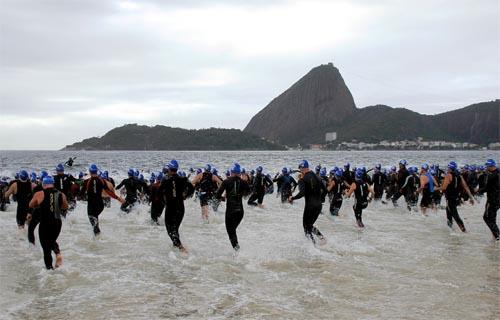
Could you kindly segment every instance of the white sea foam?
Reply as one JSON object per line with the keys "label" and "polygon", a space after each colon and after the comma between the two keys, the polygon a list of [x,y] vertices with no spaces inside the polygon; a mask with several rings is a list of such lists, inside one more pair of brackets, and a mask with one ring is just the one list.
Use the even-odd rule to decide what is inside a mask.
{"label": "white sea foam", "polygon": [[[190,200],[186,202],[186,214],[180,230],[181,238],[189,250],[188,258],[173,250],[164,226],[151,225],[147,205],[140,205],[127,215],[120,214],[117,201],[101,215],[102,238],[94,239],[86,214],[86,203],[80,203],[64,222],[59,241],[64,260],[63,268],[52,271],[45,271],[37,234],[37,250],[30,250],[24,236],[19,239],[15,221],[15,204],[0,214],[0,319],[141,319],[170,318],[205,319],[243,318],[262,319],[496,319],[500,311],[500,245],[491,241],[491,234],[482,220],[483,204],[458,208],[469,232],[448,229],[443,210],[425,217],[418,213],[409,214],[405,209],[371,203],[364,213],[365,230],[359,230],[355,225],[351,201],[345,201],[338,217],[332,220],[322,214],[316,224],[328,239],[327,245],[315,247],[304,237],[302,227],[303,202],[282,206],[274,194],[265,198],[266,210],[247,208],[238,232],[241,248],[239,255],[234,259],[224,224],[224,203],[218,213],[211,213],[209,225],[201,223],[199,204]],[[204,152],[97,152],[76,154],[82,169],[93,161],[121,177],[128,166],[157,171],[169,158],[176,157],[184,168],[200,166],[207,162],[215,164],[221,170],[236,159],[248,168],[261,164],[273,173],[285,165],[295,166],[298,159],[307,158],[312,164],[341,165],[348,159],[354,164],[370,166],[378,162],[388,166],[405,156],[411,163],[438,162],[443,165],[452,157],[463,163],[470,162],[479,163],[488,157],[499,158],[499,153],[399,152],[305,153],[240,152],[236,153]],[[18,166],[29,169],[50,169],[71,154],[65,153],[3,152],[4,163],[3,172],[14,172]]]}

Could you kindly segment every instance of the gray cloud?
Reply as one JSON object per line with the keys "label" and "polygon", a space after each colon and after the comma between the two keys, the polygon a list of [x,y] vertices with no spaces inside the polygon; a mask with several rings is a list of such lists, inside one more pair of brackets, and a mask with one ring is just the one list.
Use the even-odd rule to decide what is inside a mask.
{"label": "gray cloud", "polygon": [[[338,2],[258,1],[140,1],[0,1],[0,119],[5,130],[0,149],[34,149],[57,148],[84,138],[103,134],[113,127],[131,122],[197,128],[214,126],[243,128],[253,115],[313,67],[331,61],[339,68],[359,107],[376,104],[385,104],[431,114],[498,97],[500,86],[500,4],[497,0],[474,3],[467,1],[382,1],[375,4],[371,1]],[[9,132],[30,132],[25,136]]]}

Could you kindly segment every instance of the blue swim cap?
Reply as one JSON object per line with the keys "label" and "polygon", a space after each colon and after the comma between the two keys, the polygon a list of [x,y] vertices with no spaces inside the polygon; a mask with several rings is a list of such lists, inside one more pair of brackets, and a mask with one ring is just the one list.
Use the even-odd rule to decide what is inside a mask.
{"label": "blue swim cap", "polygon": [[21,170],[19,173],[19,179],[24,180],[22,181],[28,180],[29,176],[28,172],[25,170]]}
{"label": "blue swim cap", "polygon": [[340,177],[342,177],[343,173],[343,171],[342,170],[339,170],[335,171],[335,176]]}
{"label": "blue swim cap", "polygon": [[134,173],[134,177],[138,178],[140,173],[138,169],[135,169]]}
{"label": "blue swim cap", "polygon": [[168,165],[169,169],[175,171],[179,169],[179,164],[177,160],[176,159],[172,159],[169,163]]}
{"label": "blue swim cap", "polygon": [[407,165],[407,161],[405,159],[401,159],[399,162],[400,165],[406,166]]}
{"label": "blue swim cap", "polygon": [[303,160],[299,163],[298,168],[300,169],[304,169],[309,168],[309,164],[307,160]]}
{"label": "blue swim cap", "polygon": [[241,168],[241,173],[243,173],[241,174],[246,173],[246,169],[245,168]]}
{"label": "blue swim cap", "polygon": [[138,177],[140,181],[144,181],[144,175],[142,174],[141,173]]}
{"label": "blue swim cap", "polygon": [[205,171],[207,172],[211,172],[212,168],[210,164],[206,164],[204,168]]}
{"label": "blue swim cap", "polygon": [[357,180],[361,180],[363,177],[364,173],[361,169],[357,169],[355,172],[355,177]]}
{"label": "blue swim cap", "polygon": [[429,165],[426,163],[425,163],[420,167],[424,170],[429,170]]}
{"label": "blue swim cap", "polygon": [[161,172],[156,176],[156,180],[159,181],[161,181],[162,180],[164,176],[162,172]]}
{"label": "blue swim cap", "polygon": [[31,182],[35,182],[37,180],[37,176],[35,172],[32,172],[30,176],[31,178]]}
{"label": "blue swim cap", "polygon": [[216,168],[212,168],[212,172],[210,172],[214,175],[218,175],[218,170]]}
{"label": "blue swim cap", "polygon": [[320,175],[321,177],[325,177],[327,176],[327,172],[326,168],[321,168],[320,171]]}
{"label": "blue swim cap", "polygon": [[186,173],[183,171],[179,171],[178,174],[180,177],[186,177]]}
{"label": "blue swim cap", "polygon": [[80,179],[84,177],[84,173],[83,172],[79,172],[78,176],[79,178]]}
{"label": "blue swim cap", "polygon": [[127,172],[127,173],[129,177],[133,177],[135,174],[135,170],[133,168],[129,168]]}
{"label": "blue swim cap", "polygon": [[476,166],[475,165],[471,165],[470,168],[471,171],[475,171],[476,170]]}
{"label": "blue swim cap", "polygon": [[231,173],[238,174],[240,174],[242,170],[241,171],[241,167],[238,163],[234,163],[231,169]]}
{"label": "blue swim cap", "polygon": [[263,167],[262,166],[258,166],[256,169],[257,174],[258,173],[262,173],[263,169]]}
{"label": "blue swim cap", "polygon": [[92,174],[97,174],[98,168],[96,164],[91,164],[89,168],[89,172]]}
{"label": "blue swim cap", "polygon": [[101,173],[101,177],[104,179],[108,179],[109,178],[108,173],[108,171],[105,171]]}
{"label": "blue swim cap", "polygon": [[44,177],[48,176],[48,172],[43,170],[43,171],[40,172],[40,178],[42,181]]}
{"label": "blue swim cap", "polygon": [[199,167],[196,171],[197,174],[199,174],[203,172],[204,171],[200,168]]}
{"label": "blue swim cap", "polygon": [[45,185],[53,185],[55,182],[53,177],[49,175],[45,177],[44,176],[42,184]]}
{"label": "blue swim cap", "polygon": [[485,169],[485,166],[481,166],[483,165],[479,166],[479,170],[482,171],[486,170]]}
{"label": "blue swim cap", "polygon": [[346,164],[345,162],[344,168],[349,168],[350,167],[350,163],[348,161]]}
{"label": "blue swim cap", "polygon": [[458,166],[456,162],[454,161],[450,161],[448,165],[448,169],[449,169],[453,171],[457,170]]}
{"label": "blue swim cap", "polygon": [[396,167],[394,166],[392,166],[391,169],[391,171],[395,172],[396,171]]}
{"label": "blue swim cap", "polygon": [[491,159],[489,159],[485,162],[485,166],[488,167],[495,167],[496,165],[496,164],[495,160]]}
{"label": "blue swim cap", "polygon": [[56,167],[56,172],[64,172],[65,169],[63,164],[61,163],[59,163]]}
{"label": "blue swim cap", "polygon": [[286,167],[283,167],[281,171],[282,173],[283,174],[287,174],[288,170]]}

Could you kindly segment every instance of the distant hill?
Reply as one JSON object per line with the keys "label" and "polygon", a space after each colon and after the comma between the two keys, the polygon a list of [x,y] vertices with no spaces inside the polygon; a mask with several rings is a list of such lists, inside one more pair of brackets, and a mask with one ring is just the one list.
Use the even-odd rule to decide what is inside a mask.
{"label": "distant hill", "polygon": [[243,131],[235,129],[214,129],[189,130],[158,125],[153,127],[131,124],[113,129],[100,138],[95,137],[67,146],[62,150],[283,150],[285,145],[291,146],[317,144],[325,144],[325,132],[337,132],[337,142],[354,140],[368,142],[411,140],[421,137],[427,140],[444,140],[454,142],[467,142],[482,145],[500,141],[500,100],[478,103],[456,110],[436,115],[425,115],[403,108],[394,108],[383,105],[370,106],[363,108],[356,107],[352,96],[338,69],[331,63],[314,68],[284,92],[270,102],[267,106],[254,116]]}
{"label": "distant hill", "polygon": [[253,117],[244,130],[246,132],[255,134],[273,141],[279,141],[284,144],[311,143],[319,142],[318,137],[320,131],[324,141],[324,133],[317,128],[332,126],[339,126],[350,119],[356,111],[356,107],[353,98],[340,73],[331,63],[314,68],[291,87],[269,103],[266,107]]}
{"label": "distant hill", "polygon": [[62,150],[172,150],[283,150],[284,146],[269,142],[259,137],[252,134],[243,132],[237,129],[219,129],[215,128],[195,130],[168,127],[159,125],[152,127],[134,124],[129,124],[111,130],[101,137],[90,138],[67,146]]}
{"label": "distant hill", "polygon": [[500,100],[480,103],[456,110],[432,116],[420,114],[407,109],[379,105],[356,109],[352,96],[339,71],[331,63],[316,67],[271,102],[251,119],[244,131],[263,137],[275,142],[292,146],[299,144],[306,145],[325,142],[325,132],[337,132],[338,141],[350,141],[354,139],[366,142],[377,142],[383,140],[401,140],[422,137],[427,140],[443,140],[474,143],[483,145],[500,140]]}

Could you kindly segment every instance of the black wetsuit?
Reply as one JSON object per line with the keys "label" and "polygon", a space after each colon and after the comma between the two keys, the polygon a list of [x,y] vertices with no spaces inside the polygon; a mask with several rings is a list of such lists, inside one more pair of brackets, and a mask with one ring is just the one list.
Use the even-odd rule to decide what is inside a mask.
{"label": "black wetsuit", "polygon": [[402,188],[405,200],[406,201],[408,210],[411,210],[411,208],[416,206],[418,202],[418,193],[417,193],[419,182],[419,178],[413,174],[407,176],[405,183],[402,187]]}
{"label": "black wetsuit", "polygon": [[445,195],[447,202],[446,210],[448,226],[452,227],[453,219],[454,219],[461,230],[465,231],[464,224],[458,213],[457,207],[460,203],[461,179],[460,173],[456,171],[451,174],[452,178],[447,187],[445,191]]}
{"label": "black wetsuit", "polygon": [[[321,175],[319,178],[323,185],[324,185],[325,189],[326,190],[328,183],[328,177],[326,176],[321,177]],[[324,204],[326,200],[326,196],[328,195],[328,192],[324,192],[323,194],[322,192],[322,203]]]}
{"label": "black wetsuit", "polygon": [[[40,210],[38,208],[34,208],[32,214],[32,218],[28,226],[28,241],[33,244],[35,244],[35,240],[34,231],[37,225],[39,224],[40,220],[40,214],[36,211]],[[34,194],[39,191],[40,191],[44,190],[41,184],[37,184],[33,189],[33,194]]]}
{"label": "black wetsuit", "polygon": [[160,191],[165,200],[165,224],[167,232],[172,241],[173,245],[181,249],[182,245],[179,236],[179,228],[184,216],[185,209],[184,206],[184,200],[194,192],[194,188],[187,178],[178,176],[179,175],[175,174],[163,179],[160,186]]}
{"label": "black wetsuit", "polygon": [[[87,211],[89,220],[93,228],[94,235],[100,234],[99,222],[98,217],[104,209],[104,204],[103,200],[102,195],[103,190],[109,191],[107,184],[102,178],[96,177],[92,177],[84,181],[81,192],[82,195],[87,194],[87,204],[88,202]],[[115,199],[116,195],[110,192],[109,195]]]}
{"label": "black wetsuit", "polygon": [[71,190],[72,184],[76,182],[76,180],[72,175],[64,174],[58,174],[53,176],[54,180],[54,187],[61,192],[64,193],[67,198],[68,202],[72,199]]}
{"label": "black wetsuit", "polygon": [[315,240],[313,234],[319,237],[323,237],[321,233],[314,225],[322,209],[322,195],[327,192],[325,187],[318,177],[312,171],[308,171],[298,182],[299,192],[296,196],[292,197],[293,200],[299,199],[305,196],[305,204],[303,216],[303,226],[306,237],[309,237],[315,244]]}
{"label": "black wetsuit", "polygon": [[287,174],[285,175],[281,175],[273,180],[273,182],[276,182],[278,187],[278,192],[280,193],[281,197],[281,202],[283,203],[287,202],[289,197],[292,196],[293,190],[296,188],[297,184],[296,180],[291,176],[291,175]]}
{"label": "black wetsuit", "polygon": [[479,183],[478,176],[476,172],[475,171],[469,173],[466,183],[472,195],[474,195]]}
{"label": "black wetsuit", "polygon": [[397,188],[397,174],[396,172],[392,172],[390,173],[389,173],[387,182],[386,191],[386,200],[387,200],[391,199],[396,192]]}
{"label": "black wetsuit", "polygon": [[342,176],[342,180],[349,185],[351,185],[355,178],[355,173],[353,171],[347,170],[345,171],[344,171]]}
{"label": "black wetsuit", "polygon": [[[261,205],[263,202],[264,197],[266,192],[266,188],[267,188],[273,185],[273,183],[271,179],[264,175],[260,173],[257,173],[254,178],[253,181],[253,192],[249,198],[248,201],[248,205],[254,206]],[[255,202],[257,199],[257,203]]]}
{"label": "black wetsuit", "polygon": [[409,174],[406,168],[407,167],[401,167],[397,174],[397,180],[395,193],[392,197],[393,204],[397,207],[397,201],[403,194],[402,190],[401,189],[405,182],[407,177]]}
{"label": "black wetsuit", "polygon": [[354,190],[355,202],[353,206],[354,214],[355,212],[355,217],[357,222],[360,227],[364,227],[362,220],[362,210],[366,208],[368,204],[368,197],[369,193],[368,184],[364,181],[355,180],[354,182],[356,185],[356,189]]}
{"label": "black wetsuit", "polygon": [[[466,184],[469,179],[470,174],[471,176],[471,172],[467,171],[465,171],[461,173],[461,175]],[[461,199],[464,201],[468,201],[469,199],[469,195],[466,191],[462,189],[461,192]]]}
{"label": "black wetsuit", "polygon": [[[434,189],[437,189],[433,192],[432,199],[433,197],[433,202],[436,206],[440,206],[441,205],[442,193],[436,188]],[[437,187],[439,187],[442,185],[443,177],[443,171],[439,169],[437,169],[437,171],[434,177],[435,177],[437,183]]]}
{"label": "black wetsuit", "polygon": [[485,191],[486,184],[488,175],[486,172],[481,172],[478,176],[478,190],[477,194],[480,196],[483,196]]}
{"label": "black wetsuit", "polygon": [[374,198],[375,200],[379,200],[381,199],[383,195],[384,189],[387,183],[387,176],[381,172],[377,171],[373,174],[372,178],[374,191]]}
{"label": "black wetsuit", "polygon": [[[273,179],[272,181],[277,184],[277,190],[278,194],[281,194],[282,178],[285,175],[278,173],[277,173]],[[283,199],[282,197],[282,201],[283,203]]]}
{"label": "black wetsuit", "polygon": [[124,186],[126,190],[126,196],[125,200],[126,202],[122,204],[121,209],[121,210],[125,212],[129,212],[131,208],[131,206],[135,204],[137,201],[138,195],[138,191],[142,189],[142,183],[137,179],[133,177],[129,177],[129,178],[122,180],[122,181],[116,188],[116,190],[118,190]]}
{"label": "black wetsuit", "polygon": [[0,184],[0,211],[6,211],[7,207],[7,203],[8,203],[4,196],[8,189],[8,185],[6,184]]}
{"label": "black wetsuit", "polygon": [[[146,199],[150,196],[149,187],[147,183],[144,179],[137,179],[138,187],[137,191],[141,193],[141,194],[146,196]],[[142,202],[142,198],[139,198],[139,202]]]}
{"label": "black wetsuit", "polygon": [[420,207],[425,208],[431,207],[433,203],[434,183],[433,177],[430,173],[426,172],[427,173],[421,173],[427,177],[428,181],[426,185],[422,186],[422,196],[420,204]]}
{"label": "black wetsuit", "polygon": [[26,220],[27,214],[32,211],[29,208],[29,203],[33,195],[32,190],[32,185],[31,181],[25,181],[17,180],[17,190],[16,194],[17,202],[17,210],[16,219],[18,226],[24,226]]}
{"label": "black wetsuit", "polygon": [[234,176],[235,177],[230,177],[223,181],[223,182],[215,194],[216,199],[220,200],[223,193],[226,192],[226,204],[225,223],[228,236],[232,246],[235,250],[239,249],[238,239],[237,237],[236,230],[244,215],[244,211],[242,201],[242,197],[250,193],[250,188],[247,182],[243,181],[240,177]]}
{"label": "black wetsuit", "polygon": [[56,255],[60,253],[59,246],[57,242],[57,239],[60,233],[62,224],[61,219],[62,193],[54,188],[49,188],[44,190],[44,199],[36,214],[39,215],[39,235],[40,243],[43,249],[45,265],[47,269],[53,269],[52,260],[52,250]]}
{"label": "black wetsuit", "polygon": [[332,215],[337,216],[343,202],[343,200],[342,195],[345,188],[342,179],[338,177],[334,177],[333,179],[335,183],[334,187],[332,189],[329,194],[330,194],[330,206],[329,210]]}
{"label": "black wetsuit", "polygon": [[488,172],[488,177],[486,183],[485,190],[487,195],[487,199],[485,211],[483,219],[491,231],[496,240],[500,239],[499,229],[496,222],[497,212],[500,206],[500,171],[497,167],[494,172]]}
{"label": "black wetsuit", "polygon": [[201,207],[208,206],[209,202],[212,200],[214,191],[216,190],[214,186],[213,179],[213,174],[210,172],[206,171],[202,173],[202,177],[197,187],[199,194],[200,205]]}
{"label": "black wetsuit", "polygon": [[162,214],[163,211],[165,207],[165,203],[163,197],[163,196],[160,191],[160,182],[154,182],[151,186],[150,196],[149,198],[151,202],[151,218],[154,222],[158,223],[158,219]]}

